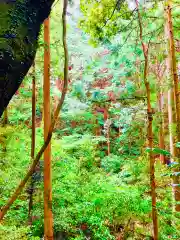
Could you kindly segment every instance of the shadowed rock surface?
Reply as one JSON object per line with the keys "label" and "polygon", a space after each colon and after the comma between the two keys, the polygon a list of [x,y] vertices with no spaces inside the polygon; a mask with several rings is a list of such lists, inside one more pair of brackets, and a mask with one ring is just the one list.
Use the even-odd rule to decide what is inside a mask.
{"label": "shadowed rock surface", "polygon": [[7,106],[12,97],[15,93],[19,87],[23,79],[27,73],[33,62],[37,48],[37,42],[40,30],[41,25],[50,13],[52,4],[53,4],[54,0],[0,0],[0,117]]}

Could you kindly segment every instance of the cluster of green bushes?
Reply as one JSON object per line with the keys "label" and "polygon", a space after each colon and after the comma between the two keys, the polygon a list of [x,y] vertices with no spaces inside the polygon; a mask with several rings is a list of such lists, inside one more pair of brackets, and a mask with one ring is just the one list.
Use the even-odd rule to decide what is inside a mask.
{"label": "cluster of green bushes", "polygon": [[[138,158],[127,158],[113,154],[104,158],[100,158],[100,151],[97,147],[98,142],[102,140],[101,138],[97,139],[89,135],[79,135],[73,135],[64,137],[60,140],[55,136],[52,142],[53,154],[52,158],[53,160],[52,174],[53,178],[53,209],[55,234],[63,234],[64,239],[87,239],[102,240],[113,239],[120,234],[126,239],[149,239],[144,237],[151,236],[151,202],[148,184],[148,163],[146,157]],[[28,196],[26,188],[8,213],[3,223],[0,228],[0,233],[1,239],[36,239],[43,237],[43,185],[42,178],[38,178],[34,200],[33,214],[34,220],[31,229],[28,225]],[[24,174],[30,162],[29,154],[30,150],[30,132],[24,128],[19,128],[7,136],[6,141],[6,152],[1,151],[1,165],[2,163],[0,178],[1,188],[0,192],[1,198],[0,205],[4,204]],[[173,216],[168,212],[161,210],[159,214],[164,217],[161,226],[161,239],[168,239],[169,234],[175,236],[178,231],[173,226],[168,226],[169,218]],[[167,192],[165,198],[159,202],[159,207],[167,210],[169,192]],[[37,132],[37,149],[42,142],[42,132],[40,128]],[[10,133],[11,126],[8,131]]]}

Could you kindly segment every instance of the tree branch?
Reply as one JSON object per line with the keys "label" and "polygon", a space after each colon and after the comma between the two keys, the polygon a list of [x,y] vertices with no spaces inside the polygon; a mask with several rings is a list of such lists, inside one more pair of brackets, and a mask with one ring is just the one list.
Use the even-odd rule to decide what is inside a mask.
{"label": "tree branch", "polygon": [[[139,100],[146,101],[144,100],[148,97],[144,96],[133,96],[135,97],[131,97],[121,98],[115,99],[115,101],[120,101],[118,102],[122,101],[131,100],[136,100],[134,99]],[[112,102],[112,100],[110,99],[109,99],[102,101],[103,100],[97,101],[99,100],[95,101],[97,100],[92,100],[92,102],[97,102],[101,103],[104,102],[102,103],[108,102]]]}
{"label": "tree branch", "polygon": [[[113,10],[111,15],[106,21],[102,27],[101,29],[103,29],[111,19],[113,16],[115,12],[115,11],[120,4],[121,2],[121,4],[126,0],[117,0],[116,4]],[[120,9],[119,8],[119,10],[120,10]]]}

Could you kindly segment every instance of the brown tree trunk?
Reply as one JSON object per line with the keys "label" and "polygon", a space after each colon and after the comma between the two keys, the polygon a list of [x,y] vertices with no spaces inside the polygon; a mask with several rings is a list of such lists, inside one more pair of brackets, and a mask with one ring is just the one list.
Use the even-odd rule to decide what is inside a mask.
{"label": "brown tree trunk", "polygon": [[[165,149],[164,136],[164,129],[163,114],[163,94],[161,89],[158,93],[158,108],[160,116],[159,129],[159,148],[161,149]],[[165,157],[163,154],[160,154],[160,161],[162,164],[166,164]]]}
{"label": "brown tree trunk", "polygon": [[[107,127],[106,132],[107,130],[106,134],[107,142],[107,154],[109,157],[110,153],[110,127],[108,123],[107,122]],[[108,121],[109,115],[108,110],[105,106],[104,108],[104,122]]]}
{"label": "brown tree trunk", "polygon": [[[172,161],[174,162],[176,158],[177,154],[177,149],[175,146],[176,143],[174,134],[172,128],[176,122],[176,118],[174,108],[174,94],[173,89],[169,89],[171,90],[168,90],[168,113],[170,130],[169,133],[170,146],[171,160]],[[172,183],[173,181],[173,194],[174,198],[176,201],[180,201],[180,187],[178,186],[179,182],[179,177],[177,176],[173,176]],[[175,210],[178,211],[180,211],[180,205],[178,204],[175,205]],[[178,171],[178,169],[173,169],[174,173]]]}
{"label": "brown tree trunk", "polygon": [[[151,105],[150,96],[150,86],[149,82],[147,78],[148,70],[148,46],[145,45],[143,41],[143,29],[141,17],[139,9],[139,5],[138,0],[135,0],[137,10],[138,14],[139,27],[140,31],[140,39],[144,56],[145,61],[144,70],[144,82],[146,90],[147,98],[147,111],[148,125],[147,132],[148,142],[148,146],[150,149],[151,150],[153,147],[153,133],[152,129],[153,113]],[[154,158],[151,151],[150,150],[149,156],[150,166],[150,182],[151,190],[152,208],[152,212],[153,230],[153,234],[154,240],[158,240],[158,219],[157,215],[156,198],[156,194],[155,175],[155,163]]]}
{"label": "brown tree trunk", "polygon": [[[154,240],[158,240],[158,219],[157,215],[156,198],[156,193],[155,174],[155,161],[152,152],[149,153],[150,167],[150,180],[151,190],[152,208],[152,214],[153,226],[153,230]],[[147,108],[148,126],[147,132],[148,140],[148,146],[151,150],[153,147],[153,133],[152,128],[153,116],[150,99],[150,88],[149,83],[147,80],[147,73],[148,61],[148,57],[145,53],[145,60],[144,77],[145,85],[147,93]]]}
{"label": "brown tree trunk", "polygon": [[[44,239],[46,240],[53,239],[53,225],[52,204],[52,192],[51,171],[51,143],[49,143],[45,151],[44,152]],[[51,119],[50,108],[50,25],[49,18],[44,21],[44,40],[45,44],[44,57],[44,84],[43,88],[44,96],[44,140],[47,138],[50,126]]]}
{"label": "brown tree trunk", "polygon": [[176,155],[175,138],[174,134],[172,129],[175,123],[176,123],[174,107],[174,94],[173,89],[169,89],[168,92],[168,111],[169,127],[170,131],[169,132],[170,148],[170,152],[172,156],[172,161]]}
{"label": "brown tree trunk", "polygon": [[[95,130],[95,136],[101,136],[101,129],[99,125],[98,119],[96,119],[95,122],[95,127],[96,125]],[[96,114],[94,114],[95,116],[96,118]]]}
{"label": "brown tree trunk", "polygon": [[[34,160],[35,152],[35,139],[36,117],[36,87],[35,70],[35,63],[33,63],[32,87],[32,126],[31,143],[31,157],[32,161]],[[31,180],[29,192],[29,210],[28,215],[29,223],[31,226],[32,222],[32,216],[33,202],[34,184],[32,177],[31,176]]]}
{"label": "brown tree trunk", "polygon": [[167,10],[166,8],[167,14],[168,33],[170,48],[170,56],[171,62],[170,60],[171,71],[173,79],[174,89],[174,96],[175,102],[176,118],[177,126],[176,130],[177,134],[177,139],[179,143],[180,141],[180,99],[179,95],[180,95],[178,79],[177,68],[175,52],[174,36],[173,31],[172,18],[171,9],[172,9],[171,5],[171,1],[168,1]]}
{"label": "brown tree trunk", "polygon": [[97,113],[95,112],[94,111],[95,123],[95,129],[94,130],[95,136],[101,136],[101,128],[98,121],[97,117]]}
{"label": "brown tree trunk", "polygon": [[[172,11],[171,1],[169,0],[167,2],[166,12],[167,20],[167,28],[169,44],[169,54],[170,70],[171,75],[172,73],[173,82],[172,80],[173,85],[173,89],[169,93],[170,95],[173,94],[174,96],[169,96],[171,100],[171,104],[174,104],[175,110],[176,133],[177,141],[180,142],[180,106],[179,87],[177,71],[177,66],[176,62],[175,49],[174,38],[172,20],[172,16],[171,9]],[[174,187],[173,186],[175,200],[178,202],[175,207],[176,211],[180,212],[180,196],[179,177],[174,175],[173,179]],[[180,152],[178,148],[177,148],[173,150],[175,155],[173,155],[176,160],[180,157]],[[175,173],[179,171],[179,169],[174,169]],[[175,146],[173,141],[173,145],[172,150]],[[173,117],[173,113],[172,111],[172,116],[169,117]],[[172,121],[174,120],[173,118]]]}
{"label": "brown tree trunk", "polygon": [[97,116],[98,114],[98,110],[99,106],[96,104],[92,106],[93,110],[94,119],[93,123],[94,121],[94,127],[93,131],[96,137],[97,136],[101,136],[101,128],[98,122]]}
{"label": "brown tree trunk", "polygon": [[34,159],[35,153],[35,137],[36,131],[35,133],[36,123],[36,84],[35,69],[35,61],[33,64],[33,69],[32,84],[32,134],[31,149],[31,158]]}

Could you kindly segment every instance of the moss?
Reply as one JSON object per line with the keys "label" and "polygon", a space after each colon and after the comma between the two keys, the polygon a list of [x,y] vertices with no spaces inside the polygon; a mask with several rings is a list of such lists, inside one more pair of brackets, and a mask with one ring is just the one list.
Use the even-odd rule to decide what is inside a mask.
{"label": "moss", "polygon": [[46,17],[47,18],[50,12],[52,3],[55,1],[53,0],[22,0],[12,1],[2,0],[0,4],[0,19],[1,23],[0,32],[0,116],[8,104],[10,100],[17,90],[32,64],[34,59],[37,47],[37,42],[40,30],[41,25]]}

